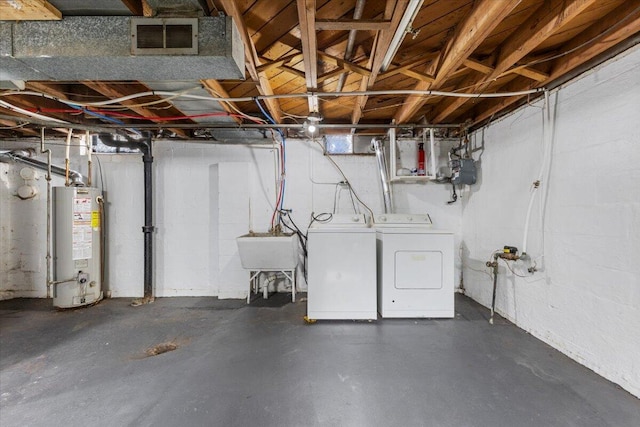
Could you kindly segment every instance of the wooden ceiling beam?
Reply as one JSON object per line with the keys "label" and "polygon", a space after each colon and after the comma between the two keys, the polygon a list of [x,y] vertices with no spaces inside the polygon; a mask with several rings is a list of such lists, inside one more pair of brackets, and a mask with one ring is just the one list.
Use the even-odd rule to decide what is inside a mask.
{"label": "wooden ceiling beam", "polygon": [[[304,64],[305,70],[305,78],[307,90],[312,92],[318,90],[318,71],[317,56],[316,17],[316,0],[297,0],[297,7]],[[319,112],[318,97],[312,96],[308,98],[309,108],[309,112]]]}
{"label": "wooden ceiling beam", "polygon": [[144,9],[142,0],[121,0],[124,5],[131,11],[131,13],[137,16],[144,16]]}
{"label": "wooden ceiling beam", "polygon": [[[22,133],[26,135],[33,136],[39,136],[39,134],[36,130],[19,125],[18,122],[23,121],[17,116],[15,122],[8,120],[0,119],[0,123],[4,128],[0,127],[0,131],[14,131]],[[4,113],[5,109],[0,106],[0,110]],[[13,113],[11,110],[8,110],[8,113]],[[12,115],[14,114],[7,114]]]}
{"label": "wooden ceiling beam", "polygon": [[541,7],[536,10],[530,18],[510,35],[500,47],[496,65],[492,73],[487,76],[488,81],[496,78],[506,71],[528,54],[545,40],[575,18],[588,7],[594,4],[597,0],[566,0],[561,2],[555,2],[554,7],[549,7],[549,3],[545,2]]}
{"label": "wooden ceiling beam", "polygon": [[[376,35],[370,55],[367,68],[371,68],[371,75],[362,77],[359,90],[364,92],[371,87],[375,82],[378,76],[385,54],[389,48],[394,35],[398,30],[400,22],[407,8],[409,0],[387,0],[383,17],[384,20],[391,20],[390,29],[379,31]],[[351,122],[356,125],[360,120],[368,99],[366,95],[357,96],[352,115]]]}
{"label": "wooden ceiling beam", "polygon": [[[250,76],[254,81],[258,82],[258,90],[260,94],[268,96],[274,94],[268,78],[265,72],[258,72],[257,68],[261,63],[256,51],[255,45],[252,40],[243,19],[242,14],[235,0],[220,0],[221,5],[227,15],[232,17],[239,31],[244,44],[245,54],[245,63]],[[265,101],[269,113],[276,123],[282,123],[282,117],[280,105],[278,99],[266,99]]]}
{"label": "wooden ceiling beam", "polygon": [[[545,2],[522,26],[512,33],[500,47],[496,66],[482,79],[474,78],[474,83],[463,86],[475,86],[480,83],[493,81],[509,72],[524,73],[535,77],[538,82],[546,80],[546,77],[532,72],[525,71],[525,67],[516,68],[512,72],[510,69],[514,64],[534,49],[541,43],[593,4],[596,0],[571,0],[555,4],[555,7],[551,7]],[[434,123],[440,123],[472,98],[458,98],[444,107],[433,119]],[[480,72],[485,72],[491,67],[487,67]],[[474,61],[467,61],[467,65],[472,64]]]}
{"label": "wooden ceiling beam", "polygon": [[[519,91],[526,90],[536,87],[543,87],[576,68],[608,50],[624,40],[640,31],[640,10],[634,2],[624,2],[623,4],[576,36],[567,44],[562,47],[563,51],[570,53],[555,60],[547,80],[538,84],[526,81],[520,81],[505,88],[504,91]],[[520,100],[524,96],[515,96],[503,99],[483,110],[484,111],[473,119],[473,124],[478,124],[492,117]]]}
{"label": "wooden ceiling beam", "polygon": [[402,71],[402,74],[415,79],[421,81],[431,84],[434,82],[434,77],[426,74],[407,69]]}
{"label": "wooden ceiling beam", "polygon": [[324,61],[343,68],[349,71],[357,73],[364,76],[370,76],[372,72],[368,69],[350,61],[346,61],[342,59],[325,53],[321,51],[318,51],[318,56]]}
{"label": "wooden ceiling beam", "polygon": [[440,87],[446,80],[451,72],[456,71],[473,52],[491,33],[503,19],[507,17],[520,2],[508,0],[482,0],[477,2],[473,10],[462,23],[457,26],[454,35],[449,41],[444,49],[445,54],[437,71],[435,80],[433,84],[434,87]]}
{"label": "wooden ceiling beam", "polygon": [[62,13],[54,6],[46,0],[13,0],[11,1],[0,1],[0,20],[10,21],[35,20],[62,20]]}
{"label": "wooden ceiling beam", "polygon": [[[426,90],[431,89],[436,90],[444,84],[452,72],[456,71],[473,52],[491,33],[503,19],[507,17],[519,2],[508,0],[479,0],[471,12],[456,28],[455,32],[442,51],[442,55],[435,73],[435,79],[431,84],[421,80],[415,87],[416,90]],[[397,123],[403,123],[411,119],[422,106],[425,100],[423,96],[412,95],[407,97],[405,103],[396,113],[394,118]]]}
{"label": "wooden ceiling beam", "polygon": [[330,31],[348,31],[352,30],[365,31],[377,31],[390,29],[391,21],[387,20],[378,20],[332,19],[319,19],[315,21],[316,23],[316,30],[321,31],[327,30]]}
{"label": "wooden ceiling beam", "polygon": [[291,62],[297,62],[303,57],[301,53],[296,53],[280,58],[276,61],[272,61],[262,58],[261,57],[262,64],[256,68],[258,72],[265,72],[271,69],[280,67],[287,64]]}
{"label": "wooden ceiling beam", "polygon": [[[130,85],[122,84],[118,85],[95,81],[83,81],[82,83],[87,87],[106,97],[111,99],[120,98],[131,94],[137,92],[137,88],[130,88]],[[144,107],[134,105],[141,102],[138,100],[129,100],[119,103],[123,106],[155,123],[166,123],[157,117],[167,116],[165,117],[173,116],[177,113],[182,114],[178,109],[174,107],[169,110],[150,110]],[[184,138],[188,138],[191,136],[184,129],[170,128],[170,124],[166,124],[166,128],[178,135]],[[126,86],[129,90],[124,89]],[[135,125],[130,126],[135,128]],[[191,122],[191,120],[185,119]]]}
{"label": "wooden ceiling beam", "polygon": [[[226,90],[221,85],[218,80],[211,79],[207,79],[201,81],[205,89],[215,97],[230,98],[230,96]],[[224,110],[229,113],[234,115],[232,117],[234,121],[239,124],[243,122],[242,118],[237,116],[239,109],[235,103],[231,102],[220,102],[219,103]]]}
{"label": "wooden ceiling beam", "polygon": [[385,78],[400,74],[407,70],[409,70],[417,66],[423,64],[426,60],[434,58],[432,57],[426,58],[422,57],[418,59],[404,65],[395,67],[395,68],[387,70],[386,72],[378,74],[380,78]]}
{"label": "wooden ceiling beam", "polygon": [[[571,53],[556,60],[553,65],[547,82],[553,81],[564,74],[601,53],[625,39],[640,31],[640,9],[636,2],[626,0],[623,4],[576,36],[567,44],[562,47],[562,51]],[[609,32],[601,37],[605,32]]]}
{"label": "wooden ceiling beam", "polygon": [[514,67],[505,73],[514,73],[528,78],[540,82],[544,82],[549,78],[549,74],[539,71],[529,67]]}

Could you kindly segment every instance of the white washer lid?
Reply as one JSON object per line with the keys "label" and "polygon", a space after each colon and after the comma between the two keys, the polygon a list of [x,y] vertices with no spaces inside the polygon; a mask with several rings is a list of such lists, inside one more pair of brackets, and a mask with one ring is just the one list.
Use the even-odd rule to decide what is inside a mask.
{"label": "white washer lid", "polygon": [[329,228],[333,229],[340,228],[369,228],[369,225],[364,214],[332,214],[329,219],[320,221],[314,221],[311,225],[309,229],[320,229]]}
{"label": "white washer lid", "polygon": [[380,214],[374,216],[374,226],[377,228],[387,228],[385,227],[401,228],[410,227],[408,228],[431,227],[433,223],[429,215],[427,214]]}
{"label": "white washer lid", "polygon": [[411,235],[426,234],[453,234],[453,232],[448,230],[436,229],[428,227],[421,226],[415,227],[393,227],[390,226],[386,227],[377,227],[376,232],[381,235],[388,234],[407,234]]}

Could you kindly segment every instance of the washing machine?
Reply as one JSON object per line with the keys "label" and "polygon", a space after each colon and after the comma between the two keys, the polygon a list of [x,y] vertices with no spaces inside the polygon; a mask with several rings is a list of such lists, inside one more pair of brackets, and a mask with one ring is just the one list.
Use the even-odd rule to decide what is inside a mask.
{"label": "washing machine", "polygon": [[411,214],[382,214],[373,218],[376,231],[377,245],[378,310],[382,318],[452,318],[454,314],[454,240],[452,232],[434,228],[429,215]]}
{"label": "washing machine", "polygon": [[309,319],[377,319],[376,262],[376,230],[370,227],[363,214],[333,214],[329,220],[322,222],[315,221],[310,227],[307,236],[308,268],[307,315]]}

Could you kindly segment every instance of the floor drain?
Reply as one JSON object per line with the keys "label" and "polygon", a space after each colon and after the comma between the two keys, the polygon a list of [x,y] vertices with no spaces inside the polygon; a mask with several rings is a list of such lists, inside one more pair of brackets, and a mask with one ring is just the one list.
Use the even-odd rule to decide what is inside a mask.
{"label": "floor drain", "polygon": [[170,342],[165,343],[161,343],[150,348],[145,351],[145,355],[148,357],[155,356],[175,350],[180,347],[176,343]]}

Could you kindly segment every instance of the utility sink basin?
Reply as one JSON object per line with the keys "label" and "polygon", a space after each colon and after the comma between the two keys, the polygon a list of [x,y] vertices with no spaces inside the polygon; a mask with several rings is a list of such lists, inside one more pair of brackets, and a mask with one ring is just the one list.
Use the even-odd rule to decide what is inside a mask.
{"label": "utility sink basin", "polygon": [[294,270],[298,263],[298,247],[297,236],[294,234],[280,234],[276,235],[269,233],[250,233],[236,238],[242,265],[244,269],[253,270],[275,271],[290,270]]}

